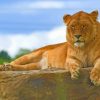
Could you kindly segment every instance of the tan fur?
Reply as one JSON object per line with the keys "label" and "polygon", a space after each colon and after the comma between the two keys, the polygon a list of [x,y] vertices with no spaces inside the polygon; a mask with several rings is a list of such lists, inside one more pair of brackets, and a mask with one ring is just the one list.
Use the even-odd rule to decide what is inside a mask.
{"label": "tan fur", "polygon": [[60,46],[64,44],[65,43],[58,43],[60,44],[50,45],[37,49],[38,50],[35,50],[29,54],[27,54],[11,62],[10,65],[12,65],[14,71],[15,70],[29,70],[36,69],[40,69],[43,67],[41,66],[45,64],[41,62],[45,62],[43,61],[44,57],[44,56],[46,52],[47,51],[51,50]]}
{"label": "tan fur", "polygon": [[[72,15],[66,15],[63,17],[64,21],[67,26],[67,31],[68,33],[66,34],[67,40],[67,42],[59,44],[54,45],[50,45],[36,50],[31,53],[21,57],[10,63],[13,67],[13,70],[24,70],[39,69],[43,69],[51,67],[63,68],[71,72],[71,77],[75,79],[76,78],[78,77],[80,68],[85,67],[94,66],[94,67],[91,72],[90,77],[92,82],[96,85],[100,85],[100,25],[98,21],[97,20],[98,12],[96,11],[91,12],[93,13],[88,13],[81,11],[77,13],[71,16]],[[79,39],[78,37],[77,39],[76,35],[80,35]]]}

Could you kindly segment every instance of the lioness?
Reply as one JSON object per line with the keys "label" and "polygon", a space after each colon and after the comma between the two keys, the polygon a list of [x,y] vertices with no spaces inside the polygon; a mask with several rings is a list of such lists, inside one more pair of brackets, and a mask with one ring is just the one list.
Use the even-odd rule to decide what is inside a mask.
{"label": "lioness", "polygon": [[92,66],[94,66],[90,74],[90,78],[92,82],[96,85],[100,85],[100,47],[100,24],[97,20],[98,15],[98,11],[94,11],[90,13],[86,13],[86,12],[81,11],[72,15],[64,15],[63,20],[67,27],[67,35],[66,33],[67,42],[53,45],[49,45],[41,48],[34,51],[29,54],[23,56],[10,63],[12,70],[26,70],[39,69],[43,69],[51,67],[62,68],[63,68],[70,72],[71,74],[71,78],[75,79],[77,78],[79,74],[80,68]]}

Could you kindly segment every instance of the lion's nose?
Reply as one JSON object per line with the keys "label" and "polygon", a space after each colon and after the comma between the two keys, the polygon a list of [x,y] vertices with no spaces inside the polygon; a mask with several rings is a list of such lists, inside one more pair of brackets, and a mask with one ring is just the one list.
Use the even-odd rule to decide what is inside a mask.
{"label": "lion's nose", "polygon": [[79,39],[81,36],[82,35],[74,35],[75,37]]}

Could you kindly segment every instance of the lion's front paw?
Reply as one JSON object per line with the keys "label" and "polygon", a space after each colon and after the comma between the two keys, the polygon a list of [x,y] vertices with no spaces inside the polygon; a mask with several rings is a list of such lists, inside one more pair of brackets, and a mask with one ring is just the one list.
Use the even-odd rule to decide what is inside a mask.
{"label": "lion's front paw", "polygon": [[70,71],[72,80],[73,79],[78,79],[80,70],[80,67],[73,65],[72,67],[71,65]]}
{"label": "lion's front paw", "polygon": [[94,84],[94,85],[99,86],[100,84],[100,69],[94,68],[93,68],[90,75],[91,82],[95,83]]}
{"label": "lion's front paw", "polygon": [[7,64],[0,65],[0,71],[5,71],[12,70],[12,67],[9,63]]}

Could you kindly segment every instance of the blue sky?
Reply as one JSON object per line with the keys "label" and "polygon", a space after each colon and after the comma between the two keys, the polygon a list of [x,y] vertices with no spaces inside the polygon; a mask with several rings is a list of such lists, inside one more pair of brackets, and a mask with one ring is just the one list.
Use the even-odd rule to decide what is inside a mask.
{"label": "blue sky", "polygon": [[96,9],[100,10],[100,1],[98,0],[0,0],[0,33],[19,33],[27,33],[39,30],[41,31],[46,30],[50,30],[54,27],[59,26],[64,23],[62,21],[62,16],[66,13],[73,13],[80,10],[84,10],[88,12]]}
{"label": "blue sky", "polygon": [[90,11],[96,10],[100,11],[100,1],[98,0],[0,0],[0,46],[1,44],[0,50],[6,50],[12,55],[13,55],[17,52],[19,48],[27,48],[31,49],[39,47],[45,45],[54,43],[61,42],[65,41],[65,26],[64,26],[62,18],[64,14],[72,14],[81,10],[83,10],[87,12],[92,12]]}

